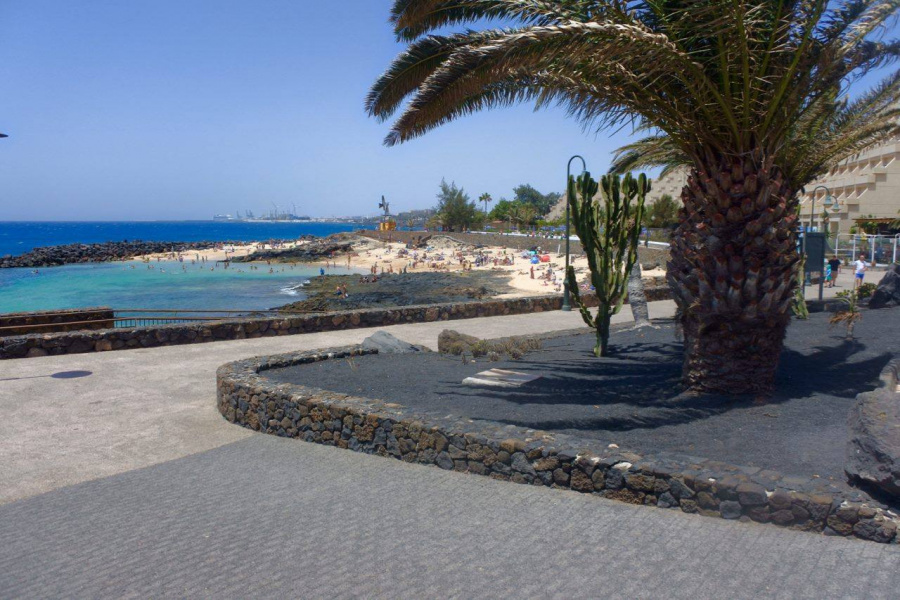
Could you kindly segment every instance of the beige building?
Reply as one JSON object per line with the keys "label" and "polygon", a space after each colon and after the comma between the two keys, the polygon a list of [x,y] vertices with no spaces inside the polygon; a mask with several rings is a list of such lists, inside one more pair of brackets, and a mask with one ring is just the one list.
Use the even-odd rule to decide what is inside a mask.
{"label": "beige building", "polygon": [[[813,227],[822,228],[823,214],[826,208],[823,204],[827,191],[816,186],[825,186],[836,204],[828,207],[829,232],[847,234],[856,219],[871,215],[876,218],[896,218],[900,209],[900,146],[900,139],[869,150],[841,163],[827,174],[806,187],[807,192],[802,198],[801,219],[804,224],[809,223],[812,216]],[[813,191],[816,195],[815,214],[811,216]]]}
{"label": "beige building", "polygon": [[[814,227],[822,228],[825,195],[830,195],[837,203],[828,207],[830,233],[848,234],[856,219],[871,215],[877,218],[897,218],[900,210],[900,139],[862,153],[851,159],[844,161],[818,180],[806,186],[806,191],[801,200],[801,220],[804,225],[809,225],[812,207],[811,199],[814,189],[816,193],[815,214],[812,221]],[[679,170],[667,176],[653,181],[653,188],[648,198],[651,203],[666,193],[678,199],[687,177],[686,170]],[[816,189],[820,185],[827,187],[828,192],[822,188]]]}

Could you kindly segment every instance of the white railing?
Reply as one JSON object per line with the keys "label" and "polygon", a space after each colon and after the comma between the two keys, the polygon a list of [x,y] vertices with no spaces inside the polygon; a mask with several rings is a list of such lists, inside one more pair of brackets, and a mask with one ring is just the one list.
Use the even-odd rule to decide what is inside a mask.
{"label": "white railing", "polygon": [[859,233],[855,234],[840,234],[828,238],[831,242],[838,257],[843,259],[854,260],[861,254],[865,256],[869,262],[876,266],[896,263],[900,257],[900,234],[892,235],[871,235]]}

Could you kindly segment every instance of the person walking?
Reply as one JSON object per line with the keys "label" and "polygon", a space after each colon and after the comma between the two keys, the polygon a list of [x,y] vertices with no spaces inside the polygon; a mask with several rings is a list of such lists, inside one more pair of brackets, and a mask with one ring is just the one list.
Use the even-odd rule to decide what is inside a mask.
{"label": "person walking", "polygon": [[831,278],[829,287],[835,287],[838,275],[840,271],[841,263],[840,259],[834,254],[833,258],[828,261],[828,263],[831,268]]}
{"label": "person walking", "polygon": [[865,262],[864,255],[860,254],[858,260],[854,263],[855,269],[855,283],[854,287],[859,288],[862,284],[864,280],[865,273],[869,265]]}

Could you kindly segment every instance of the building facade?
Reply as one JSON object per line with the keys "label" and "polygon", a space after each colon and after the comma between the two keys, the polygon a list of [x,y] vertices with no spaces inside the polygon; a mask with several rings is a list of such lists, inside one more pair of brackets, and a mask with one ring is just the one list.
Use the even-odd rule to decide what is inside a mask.
{"label": "building facade", "polygon": [[[830,234],[848,234],[857,219],[870,216],[876,219],[896,219],[900,210],[900,139],[874,148],[842,162],[828,173],[806,187],[806,191],[801,198],[801,221],[806,227],[811,223],[813,228],[820,231],[827,229]],[[665,177],[653,181],[653,188],[647,200],[651,202],[666,194],[678,199],[687,178],[687,169],[679,169]],[[825,206],[827,195],[831,197],[830,206]],[[826,228],[823,214],[827,210],[828,216]],[[813,193],[816,201],[813,214]]]}

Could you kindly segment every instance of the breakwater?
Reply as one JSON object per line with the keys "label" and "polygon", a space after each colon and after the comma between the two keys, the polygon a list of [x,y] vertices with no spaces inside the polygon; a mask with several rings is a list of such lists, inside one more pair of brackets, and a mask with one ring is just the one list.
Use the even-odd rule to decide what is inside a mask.
{"label": "breakwater", "polygon": [[[39,247],[21,255],[0,257],[0,268],[32,268],[58,266],[70,264],[108,262],[124,260],[147,254],[192,251],[209,249],[224,243],[207,241],[199,242],[161,242],[133,240],[121,241],[92,244],[73,244]],[[229,244],[238,242],[223,242]]]}

